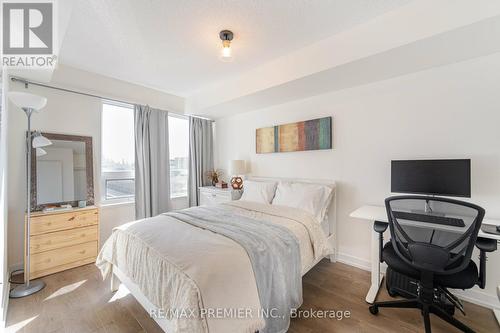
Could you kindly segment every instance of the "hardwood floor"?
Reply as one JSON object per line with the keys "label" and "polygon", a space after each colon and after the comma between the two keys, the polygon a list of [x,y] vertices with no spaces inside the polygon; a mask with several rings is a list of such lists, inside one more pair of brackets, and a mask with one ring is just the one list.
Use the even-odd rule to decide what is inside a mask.
{"label": "hardwood floor", "polygon": [[[115,295],[109,291],[109,281],[102,281],[100,274],[94,265],[87,265],[43,278],[47,285],[45,289],[30,297],[10,300],[7,319],[7,332],[34,332],[39,333],[62,332],[146,332],[150,333],[162,331],[133,297],[122,288]],[[423,332],[423,325],[419,310],[381,309],[378,316],[372,316],[369,312],[364,297],[369,285],[369,273],[340,263],[332,264],[325,260],[319,264],[304,277],[304,302],[301,309],[319,309],[343,311],[348,310],[351,314],[350,318],[338,319],[313,319],[309,318],[293,319],[289,332],[295,333],[338,332]],[[492,311],[470,303],[465,303],[467,316],[456,316],[478,332],[500,332]],[[448,332],[455,332],[454,328],[440,320],[431,317],[433,333]],[[378,299],[390,299],[384,289]]]}

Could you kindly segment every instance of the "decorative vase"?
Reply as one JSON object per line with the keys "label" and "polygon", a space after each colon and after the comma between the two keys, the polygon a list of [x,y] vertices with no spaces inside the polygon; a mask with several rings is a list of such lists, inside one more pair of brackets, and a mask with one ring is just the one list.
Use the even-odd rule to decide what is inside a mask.
{"label": "decorative vase", "polygon": [[236,176],[231,179],[231,185],[233,189],[238,190],[242,189],[243,187],[243,179],[241,177],[237,176]]}

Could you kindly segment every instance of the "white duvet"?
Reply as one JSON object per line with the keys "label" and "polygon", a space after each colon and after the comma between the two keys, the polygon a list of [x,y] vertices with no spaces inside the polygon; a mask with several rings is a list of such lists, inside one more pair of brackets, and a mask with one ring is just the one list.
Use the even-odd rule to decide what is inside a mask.
{"label": "white duvet", "polygon": [[[191,309],[205,312],[206,316],[176,316],[169,318],[176,332],[188,332],[192,333],[205,332],[245,332],[252,333],[263,328],[265,323],[263,318],[257,315],[261,309],[256,283],[250,260],[245,250],[237,243],[230,239],[210,231],[198,228],[165,215],[161,215],[154,217],[129,223],[114,229],[98,256],[96,263],[106,279],[114,264],[131,280],[135,283],[150,302],[160,309],[177,311]],[[311,215],[301,210],[282,206],[275,206],[243,201],[234,201],[217,206],[220,209],[231,210],[235,213],[258,220],[264,220],[285,226],[295,235],[299,243],[303,274],[317,259],[333,253],[320,226]],[[218,311],[232,309],[238,311],[244,310],[252,315],[241,316],[231,315],[227,316],[211,315],[207,311]]]}

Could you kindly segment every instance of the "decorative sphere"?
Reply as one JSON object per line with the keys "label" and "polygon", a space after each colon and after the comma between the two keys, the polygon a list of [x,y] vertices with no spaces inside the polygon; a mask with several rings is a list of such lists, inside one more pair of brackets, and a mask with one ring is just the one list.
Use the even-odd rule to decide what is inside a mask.
{"label": "decorative sphere", "polygon": [[240,177],[233,177],[231,180],[231,185],[233,189],[238,190],[243,188],[243,179]]}

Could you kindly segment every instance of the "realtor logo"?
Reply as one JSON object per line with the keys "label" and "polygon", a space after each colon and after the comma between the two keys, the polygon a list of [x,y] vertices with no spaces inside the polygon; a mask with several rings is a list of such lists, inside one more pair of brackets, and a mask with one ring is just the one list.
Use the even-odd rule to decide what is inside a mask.
{"label": "realtor logo", "polygon": [[3,14],[2,33],[3,40],[2,47],[2,64],[9,67],[53,67],[56,58],[53,54],[54,38],[54,4],[51,0],[40,2],[36,2],[31,2],[3,2],[2,7]]}

